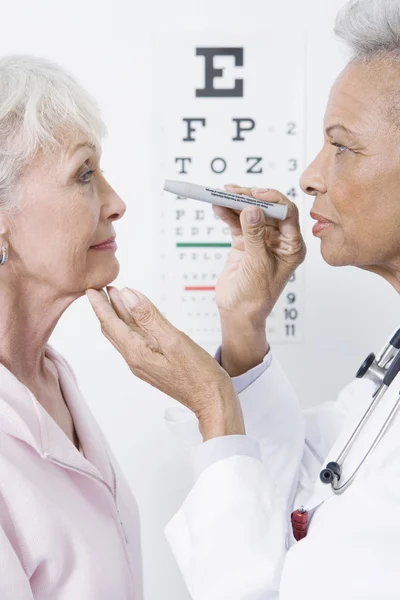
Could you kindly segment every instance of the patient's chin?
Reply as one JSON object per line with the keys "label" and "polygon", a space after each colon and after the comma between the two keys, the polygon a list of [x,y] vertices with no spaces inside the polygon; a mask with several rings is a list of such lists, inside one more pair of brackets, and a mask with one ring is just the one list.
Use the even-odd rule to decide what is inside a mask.
{"label": "patient's chin", "polygon": [[88,281],[87,288],[97,289],[101,289],[112,283],[117,277],[119,273],[120,269],[119,261],[115,260],[112,264],[105,265],[101,269],[99,268],[93,273],[88,277]]}

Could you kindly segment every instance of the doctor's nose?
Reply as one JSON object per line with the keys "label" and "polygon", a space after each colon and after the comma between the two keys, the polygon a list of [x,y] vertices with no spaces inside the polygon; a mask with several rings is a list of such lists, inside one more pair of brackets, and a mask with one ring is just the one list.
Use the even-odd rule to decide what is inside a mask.
{"label": "doctor's nose", "polygon": [[300,185],[303,192],[308,195],[315,196],[326,193],[326,186],[324,178],[321,171],[320,157],[318,155],[315,160],[311,163],[303,173],[300,179]]}

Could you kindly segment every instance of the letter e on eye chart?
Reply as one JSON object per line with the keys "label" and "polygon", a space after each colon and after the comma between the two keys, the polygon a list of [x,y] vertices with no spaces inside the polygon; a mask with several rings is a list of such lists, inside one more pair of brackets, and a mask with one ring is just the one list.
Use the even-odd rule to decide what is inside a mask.
{"label": "letter e on eye chart", "polygon": [[[157,248],[160,287],[159,306],[169,320],[201,345],[218,344],[220,340],[220,321],[215,299],[215,284],[232,246],[229,228],[215,216],[210,205],[194,200],[181,198],[162,191],[164,178],[220,188],[228,182],[254,187],[268,187],[278,189],[298,205],[303,216],[303,199],[298,180],[304,167],[305,56],[305,39],[301,36],[291,38],[272,31],[263,36],[237,33],[196,31],[192,33],[157,34],[153,43],[153,97],[154,200],[157,204],[158,225]],[[302,338],[303,269],[301,265],[288,284],[267,323],[268,338],[271,343],[289,343],[298,341]]]}

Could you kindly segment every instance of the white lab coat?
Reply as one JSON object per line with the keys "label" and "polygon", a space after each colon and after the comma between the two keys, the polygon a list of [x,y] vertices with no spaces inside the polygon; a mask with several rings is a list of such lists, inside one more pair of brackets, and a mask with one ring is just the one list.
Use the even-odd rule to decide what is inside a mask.
{"label": "white lab coat", "polygon": [[[335,600],[387,600],[400,599],[400,417],[396,420],[348,490],[341,496],[333,495],[331,487],[320,483],[319,471],[330,460],[335,460],[371,399],[374,386],[369,380],[356,380],[344,389],[337,400],[304,412],[300,410],[296,397],[277,361],[273,358],[271,365],[259,378],[240,394],[248,435],[259,447],[259,458],[256,452],[229,456],[213,463],[203,470],[182,506],[166,528],[166,535],[193,600]],[[344,466],[342,482],[346,480],[357,466],[375,437],[399,394],[400,374],[375,412]],[[303,504],[310,512],[308,536],[300,542],[294,541],[290,520],[291,511]],[[196,444],[200,439],[192,418],[180,410],[178,417],[169,416],[174,428]]]}

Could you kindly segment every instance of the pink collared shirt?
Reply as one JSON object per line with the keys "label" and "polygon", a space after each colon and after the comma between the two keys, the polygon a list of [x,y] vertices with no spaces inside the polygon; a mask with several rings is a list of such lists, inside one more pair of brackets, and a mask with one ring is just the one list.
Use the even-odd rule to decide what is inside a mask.
{"label": "pink collared shirt", "polygon": [[63,394],[74,422],[83,453],[78,450],[27,388],[8,370],[0,363],[0,600],[143,600],[139,521],[137,506],[97,424],[81,394],[74,375],[66,361],[48,345],[45,353],[56,365]]}

